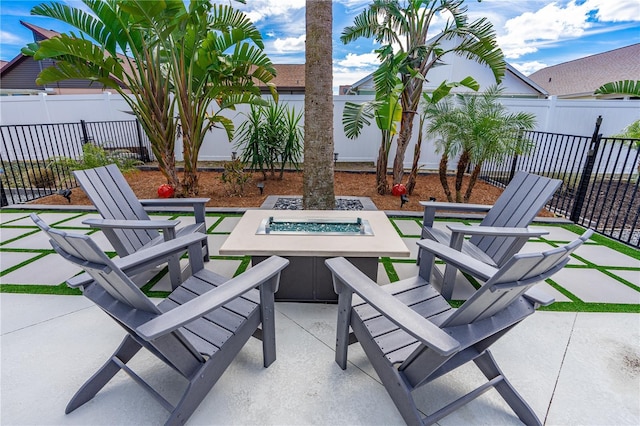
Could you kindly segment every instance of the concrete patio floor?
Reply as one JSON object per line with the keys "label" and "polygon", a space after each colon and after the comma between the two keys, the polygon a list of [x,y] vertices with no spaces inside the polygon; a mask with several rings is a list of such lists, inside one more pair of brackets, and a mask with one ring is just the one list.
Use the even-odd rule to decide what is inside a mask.
{"label": "concrete patio floor", "polygon": [[[604,310],[640,304],[640,258],[635,251],[621,252],[592,240],[575,253],[570,265],[555,276],[553,282],[541,284],[559,300],[567,312],[538,312],[493,346],[492,351],[510,381],[528,401],[545,425],[640,425],[640,315],[636,313],[608,313],[574,312],[597,306]],[[109,357],[125,333],[92,303],[80,296],[4,292],[0,294],[1,346],[0,425],[89,424],[162,424],[168,416],[164,409],[126,375],[120,372],[93,400],[66,416],[63,409],[79,387]],[[400,416],[358,344],[350,347],[348,368],[344,372],[333,362],[337,305],[280,302],[276,304],[277,361],[267,369],[262,367],[261,344],[252,338],[187,423],[195,424],[404,424]],[[0,211],[0,283],[16,292],[31,286],[56,288],[77,271],[52,252],[45,238],[28,219],[28,211],[4,210]],[[493,390],[440,421],[441,425],[480,424],[519,424],[519,420]],[[451,401],[482,379],[471,365],[415,392],[424,413],[432,412],[442,402]],[[239,216],[208,213],[209,239],[215,254],[207,267],[229,277],[246,265],[246,258],[220,257],[216,252],[237,221]],[[182,380],[154,357],[142,351],[132,362],[132,368],[171,397],[183,385]],[[70,231],[91,233],[101,247],[111,250],[102,233],[93,233],[80,222],[96,213],[79,210],[42,211],[41,217],[50,224]],[[413,260],[384,258],[380,261],[379,280],[381,285],[416,273]],[[548,237],[529,243],[524,250],[540,250],[576,238],[570,227],[537,224],[551,232]],[[391,218],[415,258],[415,244],[420,230],[418,217]],[[464,298],[474,289],[460,276],[461,285],[453,298]],[[163,276],[154,289],[165,289],[168,281]],[[176,215],[169,212],[155,217],[169,218]],[[193,219],[180,215],[182,223]]]}

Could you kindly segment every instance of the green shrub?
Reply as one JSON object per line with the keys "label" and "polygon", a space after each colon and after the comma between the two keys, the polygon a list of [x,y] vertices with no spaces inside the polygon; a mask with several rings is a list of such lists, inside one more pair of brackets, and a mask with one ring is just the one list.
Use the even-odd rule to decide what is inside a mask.
{"label": "green shrub", "polygon": [[134,154],[124,149],[118,149],[110,152],[99,146],[92,143],[85,143],[83,146],[83,155],[78,160],[67,157],[54,157],[50,159],[48,167],[66,178],[70,178],[72,171],[89,169],[104,166],[110,164],[116,164],[119,169],[124,172],[132,170],[142,162],[136,159]]}
{"label": "green shrub", "polygon": [[42,188],[46,188],[55,186],[56,178],[55,173],[52,169],[48,168],[34,168],[27,170],[25,178],[24,176],[22,181],[32,187]]}
{"label": "green shrub", "polygon": [[244,164],[238,159],[237,159],[224,163],[224,171],[222,172],[221,179],[228,195],[239,196],[243,194],[245,185],[251,180],[251,176],[244,171]]}
{"label": "green shrub", "polygon": [[284,104],[270,102],[266,105],[260,105],[252,104],[250,112],[246,115],[248,119],[241,124],[235,137],[235,147],[241,150],[241,160],[252,169],[261,171],[265,180],[267,176],[267,170],[269,170],[271,177],[275,177],[276,168],[279,163],[279,178],[282,179],[285,166],[289,164],[297,169],[302,157],[303,147],[303,133],[300,123],[303,114]]}

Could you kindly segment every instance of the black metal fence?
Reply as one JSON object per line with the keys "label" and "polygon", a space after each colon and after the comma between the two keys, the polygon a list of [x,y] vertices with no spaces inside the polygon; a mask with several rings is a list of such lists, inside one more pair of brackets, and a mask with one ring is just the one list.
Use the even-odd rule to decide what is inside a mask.
{"label": "black metal fence", "polygon": [[603,138],[599,131],[602,118],[598,118],[592,137],[538,132],[524,132],[523,136],[533,143],[533,149],[525,155],[497,158],[484,164],[480,178],[500,186],[506,185],[518,169],[563,180],[563,184],[548,205],[549,210],[555,213],[612,238],[636,247],[640,247],[640,197],[638,193],[640,166],[640,139]]}
{"label": "black metal fence", "polygon": [[154,161],[149,140],[136,120],[126,121],[61,123],[53,124],[7,125],[0,126],[0,200],[2,206],[22,203],[56,193],[64,194],[68,189],[77,186],[68,168],[64,168],[65,160],[80,160],[83,155],[83,144],[92,143],[103,148],[110,155],[127,156],[145,162]]}

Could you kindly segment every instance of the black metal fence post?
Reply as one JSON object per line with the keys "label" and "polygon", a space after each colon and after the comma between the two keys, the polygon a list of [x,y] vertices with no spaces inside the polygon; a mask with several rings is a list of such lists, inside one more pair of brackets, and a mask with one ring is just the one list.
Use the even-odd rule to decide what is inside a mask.
{"label": "black metal fence post", "polygon": [[509,174],[509,176],[508,181],[504,184],[506,184],[510,183],[514,176],[516,171],[518,159],[518,154],[514,154],[513,156]]}
{"label": "black metal fence post", "polygon": [[602,122],[602,116],[598,116],[590,144],[585,163],[580,180],[576,197],[570,216],[570,220],[576,223],[580,222],[580,215],[582,211],[587,192],[588,187],[593,170],[602,135],[598,133]]}
{"label": "black metal fence post", "polygon": [[88,133],[86,121],[84,120],[80,120],[81,127],[83,138],[83,144],[85,144],[89,142],[90,140]]}
{"label": "black metal fence post", "polygon": [[150,162],[148,151],[144,146],[143,142],[141,125],[138,119],[135,120],[139,150],[139,159],[144,162],[146,163]]}

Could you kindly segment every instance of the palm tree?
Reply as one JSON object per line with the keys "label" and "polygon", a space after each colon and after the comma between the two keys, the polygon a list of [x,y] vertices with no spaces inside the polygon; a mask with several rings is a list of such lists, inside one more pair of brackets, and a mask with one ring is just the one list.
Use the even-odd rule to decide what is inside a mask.
{"label": "palm tree", "polygon": [[313,209],[330,210],[335,208],[334,176],[333,153],[334,149],[333,132],[332,57],[332,2],[321,0],[306,0],[306,27],[305,106],[304,147],[303,205],[305,209]]}
{"label": "palm tree", "polygon": [[[233,130],[232,122],[219,113],[240,103],[262,102],[256,81],[263,83],[275,90],[269,83],[275,72],[271,63],[264,53],[261,35],[245,15],[226,5],[213,6],[207,0],[191,0],[188,10],[182,0],[155,2],[141,0],[82,0],[92,13],[58,3],[36,6],[31,13],[58,19],[81,31],[81,37],[64,34],[23,49],[23,53],[32,55],[36,60],[48,58],[56,60],[56,68],[46,68],[38,77],[39,84],[50,83],[66,79],[87,79],[99,82],[119,92],[128,103],[148,134],[160,168],[170,184],[189,196],[198,194],[197,159],[206,131],[217,125],[224,127],[229,136]],[[185,166],[183,181],[178,180],[175,170],[174,146],[178,125],[182,137]],[[208,109],[214,101],[217,105],[215,112]],[[96,45],[84,37],[92,37]]]}
{"label": "palm tree", "polygon": [[[439,148],[443,154],[440,163],[441,183],[448,159],[460,152],[456,169],[455,202],[468,202],[484,162],[497,156],[519,154],[527,151],[532,144],[522,136],[522,130],[532,130],[535,126],[535,115],[523,112],[508,113],[506,108],[498,101],[504,90],[493,84],[481,95],[465,94],[457,94],[455,104],[450,100],[430,106],[424,113],[430,121],[426,128],[428,132],[440,135]],[[474,165],[465,193],[462,193],[463,176],[470,165]],[[447,191],[443,182],[443,188]]]}
{"label": "palm tree", "polygon": [[[423,98],[424,110],[428,110],[446,97],[454,87],[464,86],[475,91],[479,90],[480,86],[476,80],[469,76],[458,82],[451,82],[443,81],[440,86],[430,93],[423,93]],[[423,138],[423,130],[426,119],[425,112],[420,115],[420,120],[418,137],[414,149],[414,156],[412,166],[406,186],[408,195],[411,195],[415,187],[419,166],[419,160]],[[446,168],[448,159],[444,159],[444,169],[443,166],[443,158],[441,158],[439,169],[440,179],[445,193],[449,199],[451,198],[446,177]],[[450,142],[443,142],[445,147],[450,146]]]}
{"label": "palm tree", "polygon": [[[501,80],[506,68],[502,52],[497,45],[492,25],[484,18],[468,23],[463,0],[374,0],[372,5],[355,18],[354,25],[345,28],[341,36],[341,41],[346,44],[361,37],[373,38],[384,46],[398,50],[407,54],[404,64],[399,68],[403,86],[401,99],[402,117],[393,167],[393,184],[400,183],[403,177],[405,152],[412,136],[414,120],[422,94],[423,83],[429,70],[448,53],[454,53],[487,65],[491,68],[497,82]],[[428,40],[430,26],[434,17],[443,12],[448,12],[452,15],[440,33]],[[461,40],[450,47],[444,47],[443,41],[454,39]]]}

